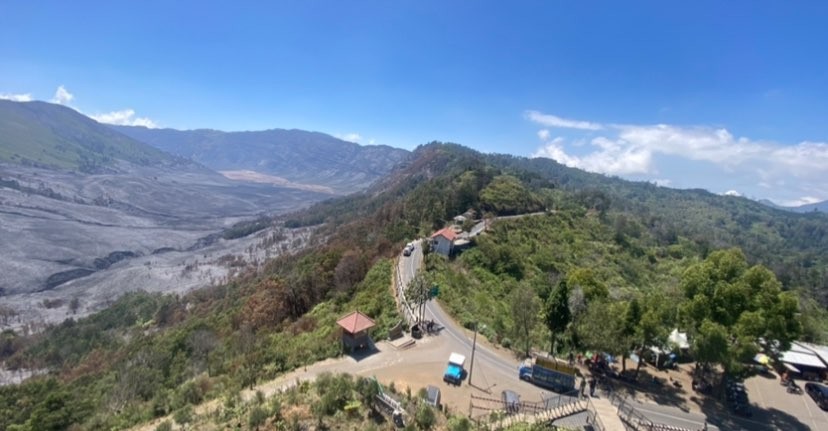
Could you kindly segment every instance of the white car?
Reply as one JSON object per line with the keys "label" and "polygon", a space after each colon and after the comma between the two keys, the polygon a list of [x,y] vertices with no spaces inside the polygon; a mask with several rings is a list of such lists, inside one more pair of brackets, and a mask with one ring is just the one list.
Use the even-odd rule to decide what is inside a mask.
{"label": "white car", "polygon": [[410,256],[413,251],[415,247],[413,243],[408,243],[405,247],[403,251],[403,255],[406,256]]}

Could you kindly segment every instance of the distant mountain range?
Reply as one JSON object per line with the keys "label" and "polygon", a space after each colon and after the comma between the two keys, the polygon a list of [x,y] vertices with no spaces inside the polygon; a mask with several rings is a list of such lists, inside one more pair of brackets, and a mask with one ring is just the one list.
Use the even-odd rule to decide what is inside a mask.
{"label": "distant mountain range", "polygon": [[205,277],[222,276],[221,268],[211,274],[182,271],[199,256],[203,262],[210,253],[200,251],[212,243],[216,253],[226,253],[219,242],[231,228],[231,238],[247,235],[247,221],[267,215],[285,214],[329,197],[362,190],[410,157],[410,152],[385,146],[360,146],[325,134],[295,130],[228,133],[210,130],[181,131],[109,126],[98,122],[69,107],[42,102],[16,102],[0,100],[0,241],[4,246],[0,251],[0,296],[5,304],[29,314],[21,315],[22,321],[62,318],[55,310],[29,306],[35,301],[80,295],[90,298],[87,304],[91,308],[133,289],[176,291],[202,286]]}
{"label": "distant mountain range", "polygon": [[231,171],[237,176],[245,171],[250,178],[259,177],[263,174],[290,183],[327,187],[339,194],[345,194],[364,189],[410,156],[408,151],[387,146],[364,146],[338,139],[327,134],[293,129],[289,130],[279,129],[245,132],[226,132],[204,129],[196,130],[152,129],[130,126],[111,126],[114,130],[171,154],[189,159],[218,171]]}
{"label": "distant mountain range", "polygon": [[108,128],[68,107],[42,102],[16,102],[0,100],[0,162],[7,162],[16,165],[93,173],[117,171],[117,166],[120,161],[142,166],[174,165],[182,162],[171,155]]}
{"label": "distant mountain range", "polygon": [[760,199],[759,202],[768,206],[779,209],[795,212],[801,213],[805,213],[817,211],[822,212],[828,212],[828,200],[819,202],[792,207],[778,205],[771,201],[767,199]]}
{"label": "distant mountain range", "polygon": [[56,295],[66,297],[86,293],[103,302],[128,290],[186,288],[187,283],[163,273],[154,279],[145,267],[141,277],[124,276],[138,264],[136,260],[160,250],[187,252],[222,237],[220,232],[246,220],[293,211],[331,196],[335,191],[324,187],[311,187],[243,173],[238,178],[230,178],[187,158],[172,155],[101,124],[68,107],[41,102],[15,102],[0,100],[0,245],[0,295],[3,303],[33,311],[27,319],[40,319],[44,311],[35,307],[26,308],[34,299],[26,295]]}

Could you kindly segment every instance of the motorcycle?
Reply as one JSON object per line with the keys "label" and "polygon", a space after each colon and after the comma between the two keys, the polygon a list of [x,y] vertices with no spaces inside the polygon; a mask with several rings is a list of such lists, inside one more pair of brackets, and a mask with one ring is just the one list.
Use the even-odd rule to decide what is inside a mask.
{"label": "motorcycle", "polygon": [[787,386],[787,392],[790,393],[800,395],[803,393],[803,389],[792,380],[790,380]]}

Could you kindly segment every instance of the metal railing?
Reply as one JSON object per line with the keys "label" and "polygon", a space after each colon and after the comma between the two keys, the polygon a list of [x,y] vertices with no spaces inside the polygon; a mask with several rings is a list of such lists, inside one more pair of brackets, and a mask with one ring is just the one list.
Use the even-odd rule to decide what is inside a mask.
{"label": "metal railing", "polygon": [[[490,398],[471,395],[470,406],[470,415],[473,416],[473,411],[480,410],[486,412],[484,417],[472,418],[480,426],[492,430],[503,429],[517,423],[526,423],[545,422],[549,423],[562,418],[585,412],[589,414],[588,424],[601,423],[595,416],[594,412],[589,412],[589,401],[579,398],[577,390],[544,399],[540,402],[531,402],[523,401],[509,405],[501,399]],[[604,431],[603,425],[595,428]]]}
{"label": "metal railing", "polygon": [[413,325],[417,322],[417,318],[413,310],[405,296],[405,287],[402,281],[400,267],[402,261],[398,261],[395,272],[396,273],[395,282],[396,287],[395,292],[399,302],[399,304],[402,309],[403,316],[409,326]]}

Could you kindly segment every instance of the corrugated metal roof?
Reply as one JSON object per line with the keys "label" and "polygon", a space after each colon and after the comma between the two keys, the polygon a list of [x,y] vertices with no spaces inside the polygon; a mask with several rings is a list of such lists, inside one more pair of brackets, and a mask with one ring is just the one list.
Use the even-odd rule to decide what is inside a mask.
{"label": "corrugated metal roof", "polygon": [[828,364],[828,346],[825,346],[808,343],[802,342],[798,342],[794,344],[798,344],[807,348],[814,352],[824,363]]}
{"label": "corrugated metal roof", "polygon": [[828,368],[817,355],[810,353],[805,353],[791,350],[783,353],[781,358],[783,362],[816,368],[824,369]]}

